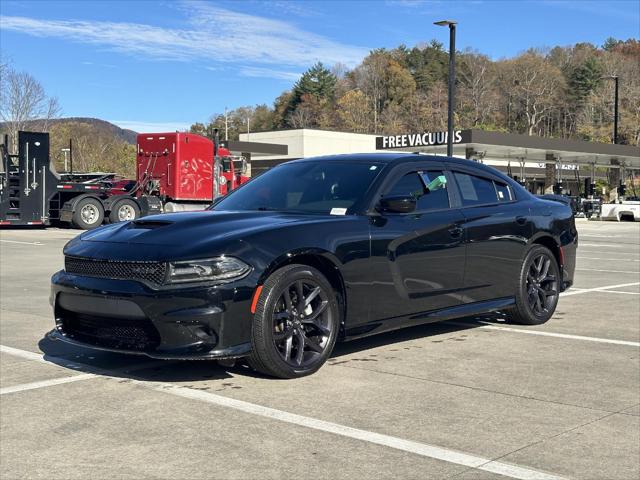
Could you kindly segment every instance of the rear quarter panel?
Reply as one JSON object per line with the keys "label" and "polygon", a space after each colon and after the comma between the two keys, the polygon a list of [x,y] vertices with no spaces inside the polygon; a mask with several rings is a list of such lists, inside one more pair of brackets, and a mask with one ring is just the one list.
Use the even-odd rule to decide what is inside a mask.
{"label": "rear quarter panel", "polygon": [[578,234],[575,223],[575,218],[570,206],[560,202],[534,198],[531,203],[531,213],[534,225],[534,231],[530,243],[535,243],[543,237],[552,237],[562,252],[560,259],[564,288],[570,287],[573,283],[576,264],[576,256],[578,244]]}

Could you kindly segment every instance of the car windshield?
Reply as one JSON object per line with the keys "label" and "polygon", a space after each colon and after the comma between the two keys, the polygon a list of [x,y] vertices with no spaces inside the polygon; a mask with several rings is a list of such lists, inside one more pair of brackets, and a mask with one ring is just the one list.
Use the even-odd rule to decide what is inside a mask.
{"label": "car windshield", "polygon": [[265,210],[327,214],[345,214],[364,194],[381,169],[381,165],[376,163],[342,163],[327,161],[315,161],[286,164],[268,171],[227,196],[213,206],[215,211],[228,211]]}

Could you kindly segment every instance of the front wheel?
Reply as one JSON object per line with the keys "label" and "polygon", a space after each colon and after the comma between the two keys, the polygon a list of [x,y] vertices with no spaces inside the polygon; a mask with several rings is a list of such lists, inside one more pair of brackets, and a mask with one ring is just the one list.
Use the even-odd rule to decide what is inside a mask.
{"label": "front wheel", "polygon": [[314,268],[303,265],[289,265],[278,270],[271,275],[264,284],[254,315],[252,333],[252,352],[248,360],[251,367],[262,373],[281,378],[296,378],[311,374],[318,370],[330,356],[336,341],[339,325],[339,309],[335,291],[321,272]]}
{"label": "front wheel", "polygon": [[516,297],[516,305],[506,313],[514,323],[529,325],[537,325],[542,324],[549,320],[555,311],[559,297],[560,271],[556,258],[550,250],[541,245],[536,245],[528,251],[521,269]]}

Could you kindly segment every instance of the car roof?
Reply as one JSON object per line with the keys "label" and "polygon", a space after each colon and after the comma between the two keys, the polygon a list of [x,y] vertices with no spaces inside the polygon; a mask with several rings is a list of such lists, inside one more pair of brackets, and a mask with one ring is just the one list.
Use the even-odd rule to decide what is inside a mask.
{"label": "car roof", "polygon": [[311,162],[328,162],[351,163],[380,163],[394,165],[405,163],[430,161],[442,163],[455,164],[466,166],[497,175],[498,173],[501,178],[506,176],[494,168],[490,167],[478,162],[455,157],[439,156],[414,153],[383,152],[385,153],[370,153],[342,154],[312,157],[290,161],[286,163]]}
{"label": "car roof", "polygon": [[374,153],[348,153],[337,155],[326,155],[319,157],[311,157],[303,158],[286,162],[286,164],[304,162],[319,162],[380,163],[388,165],[398,165],[403,163],[422,162],[426,161],[431,162],[436,162],[463,166],[475,169],[481,172],[485,172],[501,178],[516,188],[522,186],[499,170],[479,162],[456,157],[449,157],[442,155],[426,155],[422,153],[388,152]]}

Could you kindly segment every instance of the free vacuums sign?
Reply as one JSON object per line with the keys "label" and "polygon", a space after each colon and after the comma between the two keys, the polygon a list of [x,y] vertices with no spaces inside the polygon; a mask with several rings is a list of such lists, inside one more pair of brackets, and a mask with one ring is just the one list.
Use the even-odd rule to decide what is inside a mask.
{"label": "free vacuums sign", "polygon": [[[425,146],[444,145],[447,143],[448,131],[441,132],[429,132],[397,135],[376,137],[376,150],[388,149],[407,148]],[[462,130],[457,130],[453,132],[453,144],[462,143]]]}

